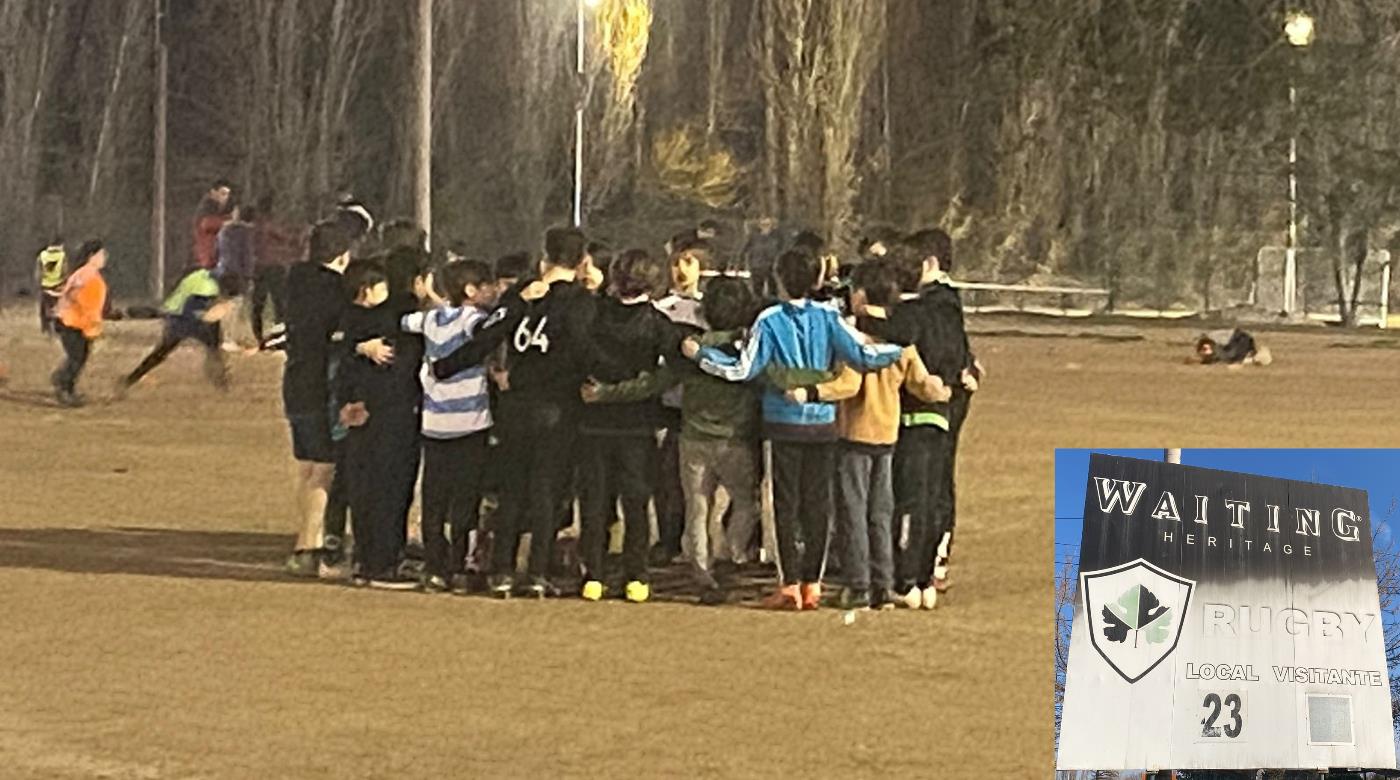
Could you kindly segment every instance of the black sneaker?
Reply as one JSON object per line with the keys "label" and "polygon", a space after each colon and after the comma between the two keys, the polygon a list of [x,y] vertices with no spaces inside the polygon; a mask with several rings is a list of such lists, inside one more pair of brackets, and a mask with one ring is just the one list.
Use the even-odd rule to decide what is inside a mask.
{"label": "black sneaker", "polygon": [[883,611],[896,609],[896,605],[893,594],[887,589],[881,588],[876,588],[871,592],[870,603],[870,609],[878,611]]}
{"label": "black sneaker", "polygon": [[715,606],[724,604],[726,600],[726,591],[717,585],[704,588],[699,598],[699,604],[707,606]]}
{"label": "black sneaker", "polygon": [[560,596],[560,592],[558,588],[546,578],[541,576],[532,576],[530,582],[522,592],[523,596],[539,599],[556,598]]}
{"label": "black sneaker", "polygon": [[453,575],[450,579],[449,584],[451,593],[460,596],[468,596],[471,592],[471,577],[467,574],[463,573]]}
{"label": "black sneaker", "polygon": [[650,568],[657,569],[664,569],[670,567],[673,561],[679,554],[679,552],[673,551],[660,545],[655,545],[650,549],[648,557]]}
{"label": "black sneaker", "polygon": [[500,599],[508,599],[513,595],[514,589],[514,578],[509,575],[492,575],[488,577],[488,589],[492,597]]}
{"label": "black sneaker", "polygon": [[56,394],[56,399],[61,406],[68,408],[77,408],[81,407],[85,404],[85,400],[75,392],[59,389]]}
{"label": "black sneaker", "polygon": [[839,609],[848,611],[855,610],[867,610],[871,608],[871,593],[865,589],[843,588],[838,596],[837,605]]}
{"label": "black sneaker", "polygon": [[373,589],[400,591],[408,591],[417,589],[420,583],[416,578],[404,577],[394,570],[375,576],[370,576],[369,587]]}

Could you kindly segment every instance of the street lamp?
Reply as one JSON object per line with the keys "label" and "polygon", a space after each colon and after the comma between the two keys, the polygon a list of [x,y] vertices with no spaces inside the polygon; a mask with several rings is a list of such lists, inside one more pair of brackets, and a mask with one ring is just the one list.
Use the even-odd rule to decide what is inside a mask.
{"label": "street lamp", "polygon": [[582,191],[584,148],[584,115],[587,91],[585,84],[586,10],[595,10],[603,0],[576,0],[576,69],[578,88],[574,134],[574,174],[572,222],[575,227],[581,226],[582,214]]}
{"label": "street lamp", "polygon": [[[1296,305],[1297,253],[1298,241],[1297,151],[1297,91],[1294,82],[1294,70],[1290,67],[1289,86],[1290,126],[1288,187],[1289,191],[1289,216],[1288,239],[1285,262],[1284,314],[1292,314]],[[1304,11],[1286,12],[1284,30],[1287,42],[1296,49],[1305,48],[1312,43],[1315,27],[1313,18]]]}

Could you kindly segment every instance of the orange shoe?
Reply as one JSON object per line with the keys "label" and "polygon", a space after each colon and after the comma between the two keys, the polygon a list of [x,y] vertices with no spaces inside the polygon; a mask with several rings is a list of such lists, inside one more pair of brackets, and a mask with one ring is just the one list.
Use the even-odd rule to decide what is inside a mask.
{"label": "orange shoe", "polygon": [[801,608],[805,610],[814,610],[819,609],[822,592],[820,583],[803,583],[800,588],[801,592]]}
{"label": "orange shoe", "polygon": [[762,601],[762,606],[767,609],[796,611],[802,609],[801,593],[798,585],[794,584],[781,587]]}

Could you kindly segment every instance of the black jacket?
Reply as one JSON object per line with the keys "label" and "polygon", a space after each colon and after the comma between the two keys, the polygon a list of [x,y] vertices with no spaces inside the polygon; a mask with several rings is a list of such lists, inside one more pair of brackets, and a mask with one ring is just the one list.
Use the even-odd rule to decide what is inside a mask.
{"label": "black jacket", "polygon": [[[694,363],[682,360],[679,352],[682,330],[649,301],[627,304],[610,297],[598,301],[592,340],[615,364],[598,368],[612,375],[600,376],[595,370],[593,377],[603,382],[614,382],[632,378],[640,374],[657,371],[662,360],[677,365]],[[585,408],[579,427],[584,432],[606,434],[651,434],[662,425],[662,411],[660,398],[634,402],[589,405]]]}
{"label": "black jacket", "polygon": [[505,367],[509,373],[510,390],[505,393],[515,401],[535,401],[571,404],[579,402],[579,388],[590,375],[608,381],[626,378],[624,369],[595,343],[593,336],[596,316],[596,298],[575,283],[562,281],[552,284],[548,293],[537,301],[525,302],[513,290],[467,344],[432,365],[435,376],[445,378],[482,362],[501,344],[505,343]]}
{"label": "black jacket", "polygon": [[[965,328],[963,308],[957,290],[945,284],[935,283],[921,287],[917,298],[900,303],[892,312],[887,331],[874,334],[897,344],[915,346],[930,373],[939,376],[956,397],[966,393],[961,384],[961,371],[972,367],[973,359]],[[901,412],[906,415],[932,411],[947,420],[949,416],[949,402],[929,403],[901,390]]]}
{"label": "black jacket", "polygon": [[[418,374],[424,351],[421,335],[402,332],[400,324],[403,315],[414,310],[416,306],[411,296],[396,296],[376,307],[369,309],[352,304],[347,307],[343,316],[344,348],[336,374],[336,398],[339,405],[354,402],[364,402],[371,415],[377,412],[417,412],[421,404],[422,390]],[[394,349],[394,359],[390,364],[381,366],[354,352],[354,345],[377,338],[382,339]]]}
{"label": "black jacket", "polygon": [[346,303],[341,274],[321,264],[305,262],[292,266],[287,277],[286,348],[287,357],[283,380],[283,395],[285,410],[288,415],[325,413],[328,407],[330,391],[330,360],[333,348],[332,337],[338,329]]}

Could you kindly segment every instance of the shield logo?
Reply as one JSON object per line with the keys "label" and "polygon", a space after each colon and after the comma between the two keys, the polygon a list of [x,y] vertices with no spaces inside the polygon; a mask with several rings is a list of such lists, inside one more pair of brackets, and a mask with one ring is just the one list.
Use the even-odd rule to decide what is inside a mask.
{"label": "shield logo", "polygon": [[1130,684],[1144,677],[1173,652],[1179,640],[1194,582],[1174,575],[1140,558],[1132,562],[1080,575],[1080,591],[1083,595],[1085,617],[1093,647],[1114,670]]}

